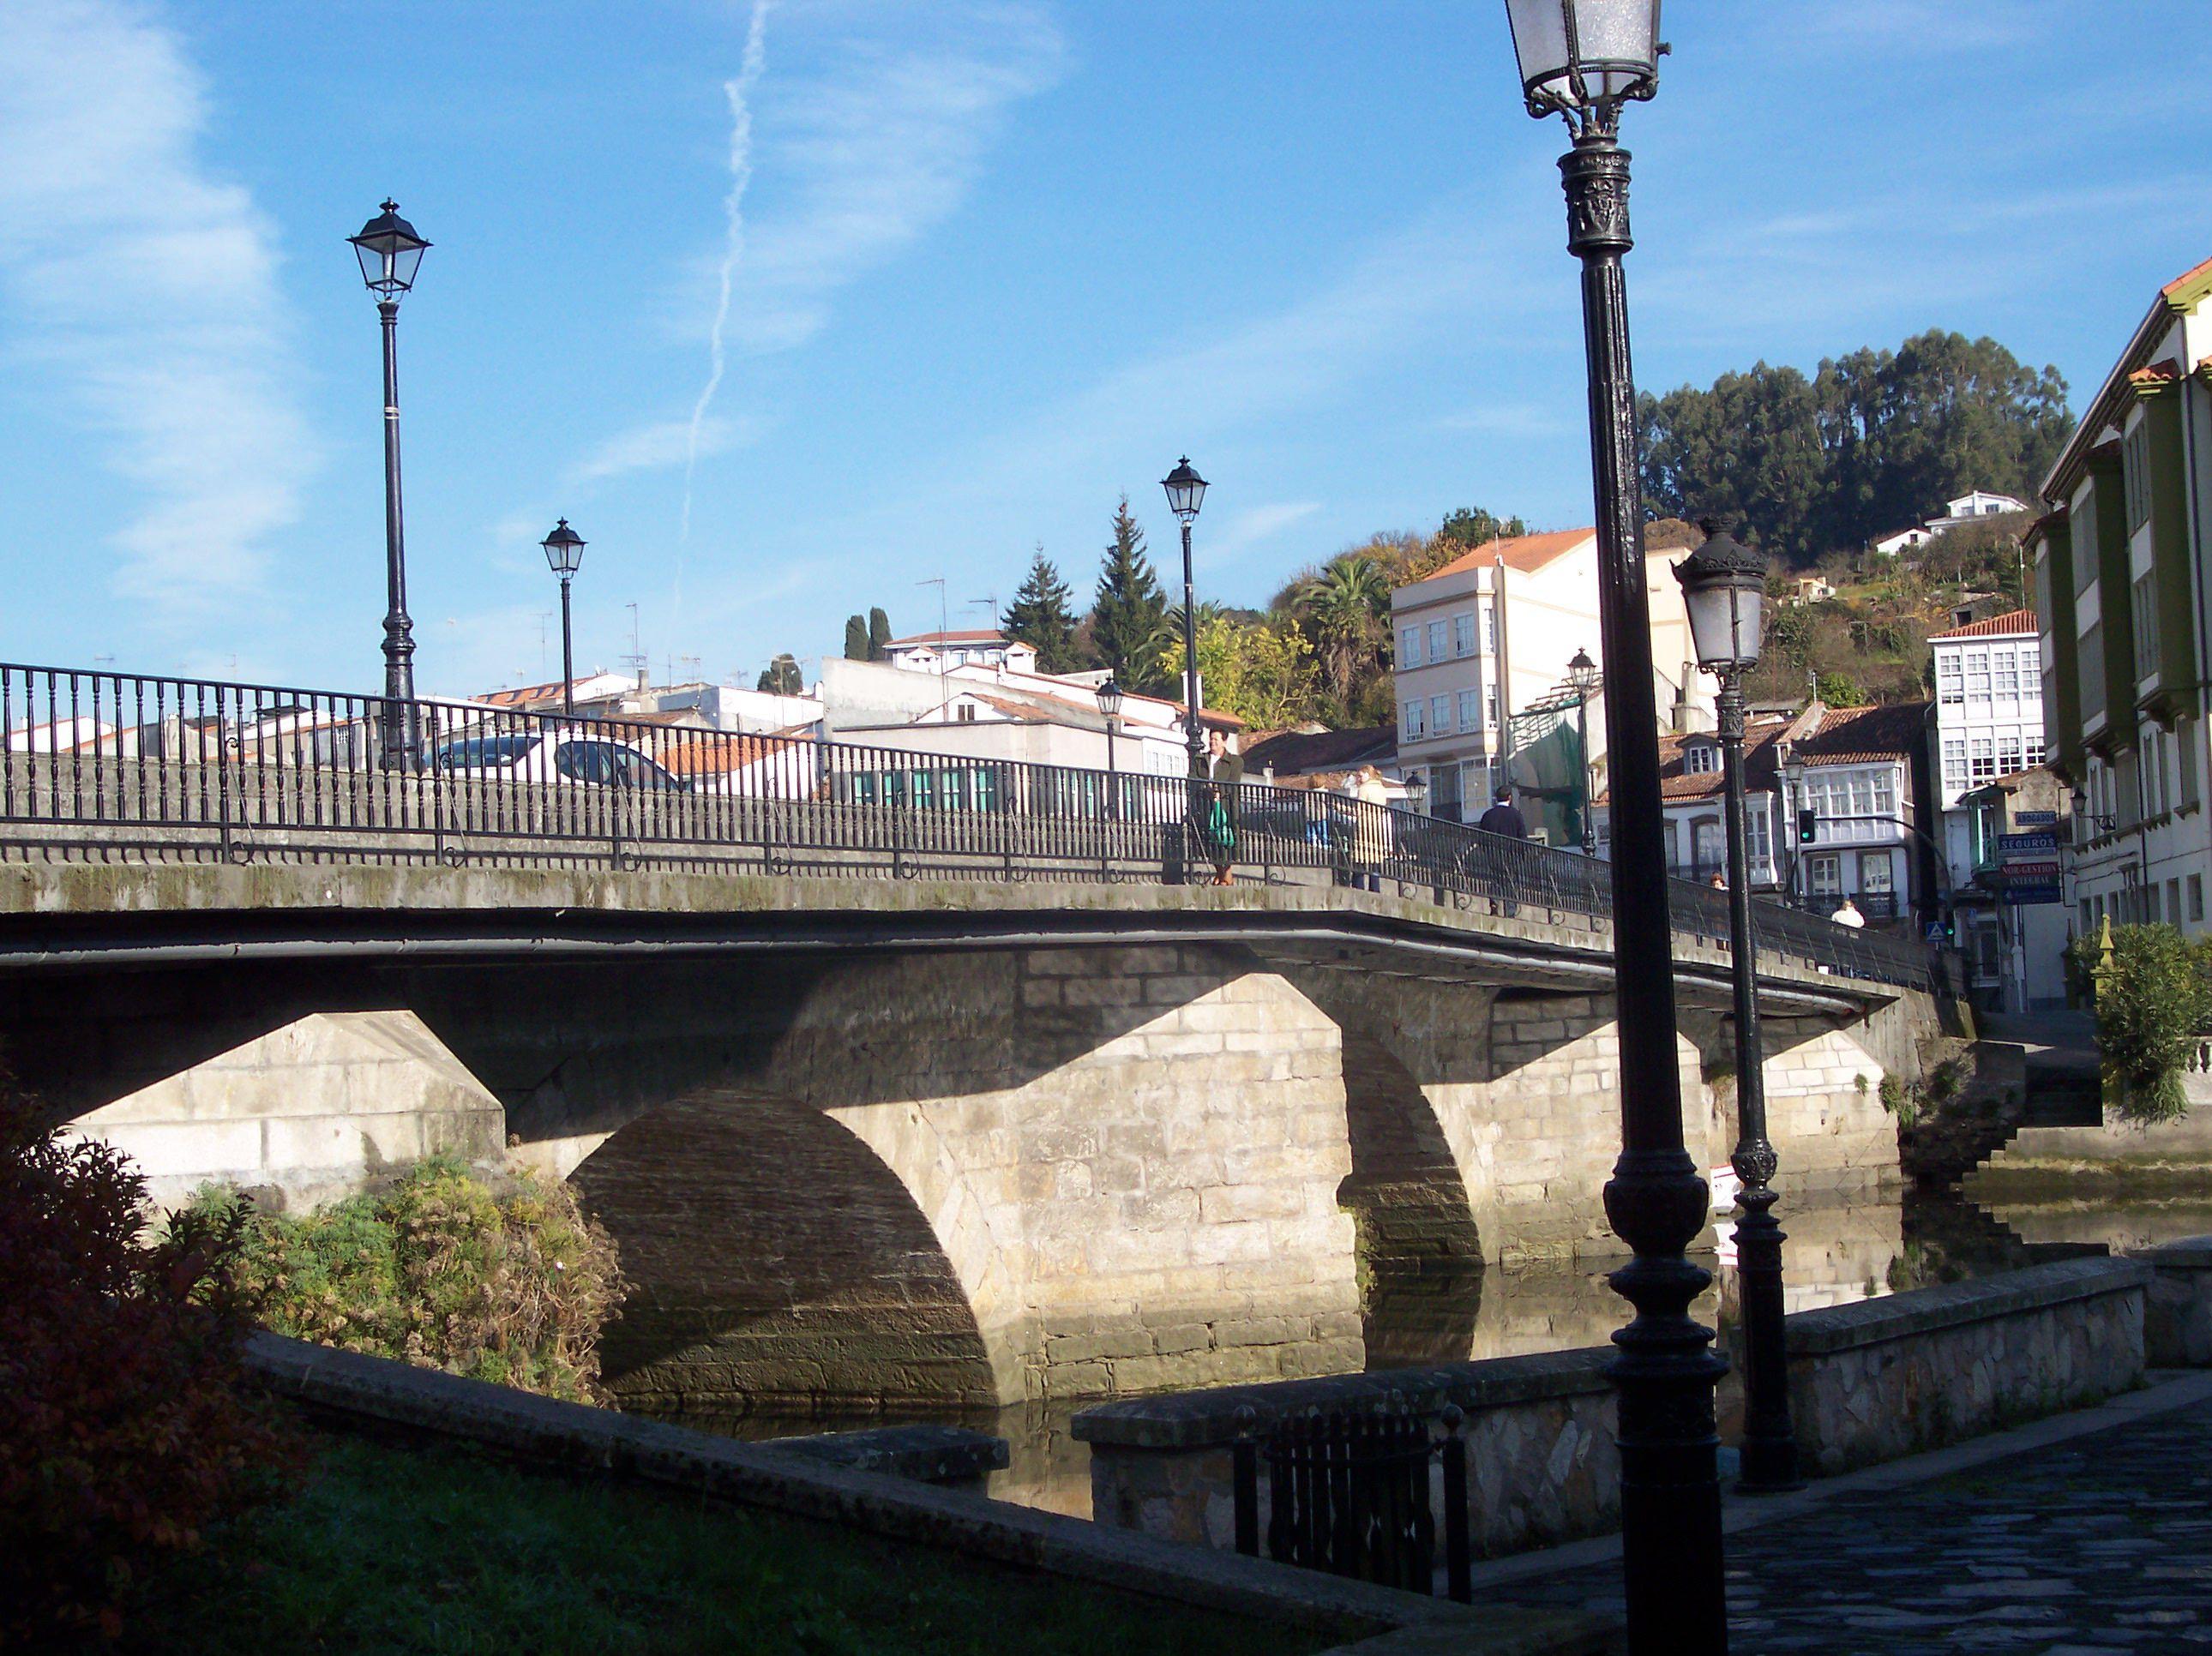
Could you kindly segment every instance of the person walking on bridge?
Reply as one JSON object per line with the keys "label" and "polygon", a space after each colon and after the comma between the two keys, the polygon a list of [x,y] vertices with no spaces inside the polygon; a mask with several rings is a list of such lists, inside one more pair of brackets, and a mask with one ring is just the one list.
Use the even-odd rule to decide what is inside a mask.
{"label": "person walking on bridge", "polygon": [[1516,840],[1527,840],[1529,832],[1524,817],[1513,803],[1510,786],[1501,786],[1495,791],[1493,804],[1482,815],[1477,825],[1480,831]]}
{"label": "person walking on bridge", "polygon": [[1244,779],[1242,758],[1229,749],[1226,733],[1217,726],[1207,731],[1207,753],[1194,761],[1193,774],[1213,786],[1201,791],[1201,798],[1194,803],[1199,818],[1193,825],[1215,867],[1214,885],[1227,886],[1234,883],[1231,870],[1235,859],[1237,841],[1237,792]]}

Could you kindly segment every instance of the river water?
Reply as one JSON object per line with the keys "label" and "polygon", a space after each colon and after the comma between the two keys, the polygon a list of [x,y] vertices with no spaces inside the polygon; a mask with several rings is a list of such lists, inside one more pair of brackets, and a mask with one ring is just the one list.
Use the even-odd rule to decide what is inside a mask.
{"label": "river water", "polygon": [[[2160,1202],[2137,1199],[1979,1206],[1962,1198],[1910,1188],[1844,1199],[1784,1203],[1775,1210],[1789,1236],[1784,1259],[1787,1307],[1793,1313],[2086,1253],[2130,1251],[2187,1236],[2212,1234],[2212,1200]],[[1615,1261],[1586,1259],[1376,1281],[1365,1311],[1370,1369],[1601,1346],[1626,1319],[1626,1307],[1604,1280]],[[1011,1465],[989,1481],[994,1498],[1087,1518],[1091,1511],[1087,1449],[1068,1432],[1070,1417],[1094,1400],[930,1417],[988,1430],[1009,1441]],[[922,1416],[890,1415],[848,1419],[678,1418],[681,1423],[751,1439],[903,1423]],[[1723,1223],[1698,1259],[1717,1278],[1697,1307],[1701,1319],[1725,1328],[1733,1317],[1732,1245]]]}

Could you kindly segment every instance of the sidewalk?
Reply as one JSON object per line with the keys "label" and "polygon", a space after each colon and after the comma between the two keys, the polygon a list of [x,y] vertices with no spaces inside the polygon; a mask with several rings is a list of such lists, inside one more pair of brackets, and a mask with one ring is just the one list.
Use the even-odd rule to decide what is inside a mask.
{"label": "sidewalk", "polygon": [[[1728,1501],[1728,1573],[1732,1647],[1739,1652],[1885,1655],[1978,1650],[2064,1653],[2212,1651],[2212,1375],[2191,1373],[2093,1409],[1812,1486],[1798,1495]],[[1620,1612],[1616,1538],[1490,1563],[1478,1573],[1476,1599]]]}

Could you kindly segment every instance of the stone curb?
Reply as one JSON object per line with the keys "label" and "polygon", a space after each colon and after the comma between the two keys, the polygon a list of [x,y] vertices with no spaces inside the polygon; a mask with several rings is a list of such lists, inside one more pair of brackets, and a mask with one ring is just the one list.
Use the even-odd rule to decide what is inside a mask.
{"label": "stone curb", "polygon": [[1791,1356],[1831,1354],[1948,1327],[1961,1326],[2030,1310],[2148,1287],[2154,1274],[2150,1265],[2137,1259],[2077,1259],[2007,1273],[2000,1278],[1982,1278],[1913,1290],[1851,1304],[1796,1313],[1786,1319],[1787,1339]]}
{"label": "stone curb", "polygon": [[[1506,1605],[1463,1606],[1242,1556],[1188,1547],[975,1495],[826,1465],[811,1453],[730,1440],[587,1405],[567,1403],[383,1358],[336,1350],[262,1331],[248,1340],[246,1368],[273,1394],[328,1413],[391,1423],[483,1445],[542,1465],[648,1482],[1138,1594],[1220,1611],[1303,1624],[1351,1620],[1385,1632],[1426,1623],[1449,1629],[1455,1649],[1471,1656],[1524,1656],[1605,1651],[1612,1625],[1593,1616]],[[1377,1656],[1370,1638],[1352,1647]]]}

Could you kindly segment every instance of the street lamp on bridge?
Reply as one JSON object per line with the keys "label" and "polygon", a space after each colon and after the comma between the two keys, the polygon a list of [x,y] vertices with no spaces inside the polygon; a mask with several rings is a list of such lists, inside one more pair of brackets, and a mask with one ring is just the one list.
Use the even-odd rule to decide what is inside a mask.
{"label": "street lamp on bridge", "polygon": [[1098,707],[1105,721],[1107,739],[1108,813],[1109,817],[1117,815],[1117,803],[1115,796],[1115,741],[1125,694],[1111,674],[1096,688],[1095,695]]}
{"label": "street lamp on bridge", "polygon": [[1681,585],[1698,664],[1718,679],[1718,728],[1723,755],[1724,806],[1729,875],[1738,1136],[1730,1162],[1741,1182],[1736,1242],[1745,1340],[1746,1412],[1738,1488],[1747,1492],[1772,1492],[1800,1487],[1788,1396],[1784,1320],[1782,1232],[1771,1210],[1777,1196],[1770,1186],[1778,1160],[1767,1137],[1761,1039],[1756,980],[1758,944],[1751,900],[1743,770],[1746,717],[1742,678],[1758,662],[1762,635],[1765,569],[1763,559],[1735,541],[1717,519],[1706,519],[1705,543],[1674,568]]}
{"label": "street lamp on bridge", "polygon": [[1594,858],[1597,852],[1592,799],[1594,767],[1589,751],[1588,706],[1601,679],[1601,670],[1584,648],[1578,647],[1568,664],[1567,677],[1577,697],[1578,755],[1583,771],[1583,792],[1581,807],[1583,849],[1584,856]]}
{"label": "street lamp on bridge", "polygon": [[398,211],[395,200],[383,201],[380,214],[351,239],[365,283],[376,296],[382,331],[387,595],[387,613],[385,619],[386,700],[383,749],[387,767],[403,764],[412,749],[414,682],[410,664],[415,646],[406,603],[396,355],[396,323],[400,298],[411,288],[423,252],[430,246]]}
{"label": "street lamp on bridge", "polygon": [[1709,1213],[1709,1190],[1683,1139],[1671,940],[1634,406],[1622,258],[1632,246],[1628,211],[1629,156],[1617,140],[1622,106],[1655,94],[1661,45],[1657,0],[1505,0],[1526,106],[1532,117],[1563,116],[1572,143],[1560,163],[1568,209],[1568,250],[1581,261],[1599,568],[1598,595],[1605,678],[1623,1148],[1604,1194],[1608,1221],[1635,1256],[1609,1280],[1635,1308],[1632,1320],[1615,1335],[1625,1581],[1631,1648],[1640,1656],[1727,1647],[1714,1390],[1727,1365],[1711,1350],[1711,1331],[1691,1318],[1688,1307],[1711,1279],[1686,1255]]}
{"label": "street lamp on bridge", "polygon": [[562,517],[542,543],[550,569],[560,579],[563,672],[562,701],[564,715],[571,717],[574,714],[571,615],[571,583],[580,567],[586,542],[573,531]]}
{"label": "street lamp on bridge", "polygon": [[1180,521],[1184,591],[1182,613],[1185,653],[1186,734],[1191,775],[1202,777],[1206,773],[1205,742],[1200,721],[1198,669],[1196,664],[1194,588],[1192,548],[1192,525],[1198,513],[1207,484],[1184,456],[1162,482],[1172,511]]}
{"label": "street lamp on bridge", "polygon": [[382,210],[362,227],[358,237],[347,237],[361,265],[361,277],[376,297],[376,312],[385,331],[385,764],[399,765],[414,745],[409,734],[414,728],[414,622],[407,618],[407,542],[400,505],[400,359],[398,353],[401,296],[411,288],[427,243],[401,215],[399,202],[385,199]]}

